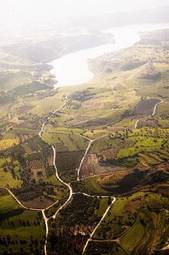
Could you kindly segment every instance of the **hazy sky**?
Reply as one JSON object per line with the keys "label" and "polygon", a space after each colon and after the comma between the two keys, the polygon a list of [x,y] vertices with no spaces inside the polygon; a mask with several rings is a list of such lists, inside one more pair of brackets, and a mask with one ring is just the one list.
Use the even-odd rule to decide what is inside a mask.
{"label": "hazy sky", "polygon": [[[14,35],[16,31],[27,31],[33,27],[35,28],[37,24],[48,24],[48,21],[54,21],[63,17],[71,17],[91,15],[96,15],[115,12],[123,11],[138,10],[154,8],[161,6],[169,5],[169,0],[0,0],[0,29],[1,35],[13,33]],[[57,22],[57,24],[61,24],[64,22]]]}

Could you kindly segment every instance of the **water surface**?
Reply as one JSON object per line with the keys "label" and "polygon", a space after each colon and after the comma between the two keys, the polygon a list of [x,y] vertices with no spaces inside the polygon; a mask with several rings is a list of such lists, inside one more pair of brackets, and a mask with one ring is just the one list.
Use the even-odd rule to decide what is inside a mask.
{"label": "water surface", "polygon": [[111,53],[117,51],[121,49],[127,48],[133,45],[139,41],[141,32],[157,30],[158,29],[169,28],[169,24],[159,24],[149,25],[145,24],[147,25],[131,26],[121,27],[109,29],[103,32],[113,34],[115,38],[115,44],[106,44],[96,47],[85,49],[65,55],[62,57],[55,60],[50,63],[53,67],[51,71],[52,74],[55,75],[57,81],[58,81],[55,87],[61,86],[65,86],[74,85],[85,83],[91,80],[95,75],[89,70],[88,65],[88,60],[95,58],[107,53]]}

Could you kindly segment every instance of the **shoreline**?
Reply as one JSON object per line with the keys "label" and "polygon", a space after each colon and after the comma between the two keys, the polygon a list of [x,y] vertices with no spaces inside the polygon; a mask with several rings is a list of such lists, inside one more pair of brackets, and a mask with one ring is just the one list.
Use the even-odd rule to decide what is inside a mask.
{"label": "shoreline", "polygon": [[140,41],[142,33],[150,32],[156,30],[162,29],[169,28],[169,24],[166,23],[162,24],[145,24],[133,26],[132,25],[128,26],[118,27],[111,28],[101,32],[105,33],[110,34],[114,37],[114,43],[106,43],[98,45],[99,46],[89,47],[76,51],[71,52],[53,60],[47,63],[51,67],[50,72],[53,77],[55,77],[53,80],[58,82],[54,86],[55,89],[59,87],[79,85],[92,81],[96,75],[90,67],[92,60],[93,60],[108,54],[112,54],[124,49],[131,47]]}

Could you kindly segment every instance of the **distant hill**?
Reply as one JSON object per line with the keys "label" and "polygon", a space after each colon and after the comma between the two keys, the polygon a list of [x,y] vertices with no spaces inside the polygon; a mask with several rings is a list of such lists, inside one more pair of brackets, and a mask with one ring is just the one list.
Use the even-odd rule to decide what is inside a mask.
{"label": "distant hill", "polygon": [[149,23],[168,23],[169,21],[169,14],[168,16],[169,10],[169,6],[164,7],[160,8],[156,8],[149,10],[144,10],[131,12],[111,13],[102,16],[92,17],[85,17],[75,18],[73,22],[75,26],[77,23],[81,26],[88,27],[91,29],[105,29],[114,26],[119,26],[130,25],[134,24],[134,25],[138,24]]}

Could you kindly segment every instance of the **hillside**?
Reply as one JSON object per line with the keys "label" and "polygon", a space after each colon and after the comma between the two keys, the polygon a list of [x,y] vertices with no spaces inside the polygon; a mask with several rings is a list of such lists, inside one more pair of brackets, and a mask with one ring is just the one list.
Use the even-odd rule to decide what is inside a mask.
{"label": "hillside", "polygon": [[78,255],[82,254],[89,255],[159,255],[168,254],[169,250],[169,106],[169,30],[162,30],[144,34],[139,42],[133,46],[116,53],[103,56],[90,62],[90,67],[96,75],[94,80],[82,85],[53,89],[54,82],[48,64],[38,65],[32,65],[33,60],[25,56],[24,65],[19,63],[21,55],[21,47],[17,51],[16,57],[11,53],[13,64],[8,68],[2,65],[0,83],[0,224],[0,254],[21,255],[21,254]]}

